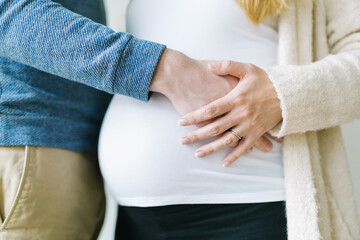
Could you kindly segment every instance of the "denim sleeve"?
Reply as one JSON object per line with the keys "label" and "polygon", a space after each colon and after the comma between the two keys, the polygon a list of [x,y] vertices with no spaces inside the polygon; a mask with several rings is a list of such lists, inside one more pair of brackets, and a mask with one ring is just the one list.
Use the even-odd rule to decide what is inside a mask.
{"label": "denim sleeve", "polygon": [[4,57],[49,73],[74,81],[79,82],[110,93],[122,94],[146,101],[149,96],[149,88],[155,68],[165,46],[155,43],[138,39],[127,33],[115,32],[107,27],[75,13],[49,0],[0,0],[0,56]]}

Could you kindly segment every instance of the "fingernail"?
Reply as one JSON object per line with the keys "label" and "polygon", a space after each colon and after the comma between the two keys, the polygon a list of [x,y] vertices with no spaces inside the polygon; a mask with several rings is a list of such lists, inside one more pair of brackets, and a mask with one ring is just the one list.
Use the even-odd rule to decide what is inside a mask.
{"label": "fingernail", "polygon": [[254,148],[249,148],[247,151],[247,153],[251,153],[253,149]]}
{"label": "fingernail", "polygon": [[187,124],[187,120],[185,119],[180,119],[178,122],[179,125],[181,126],[185,126]]}
{"label": "fingernail", "polygon": [[272,147],[272,145],[271,144],[267,144],[266,149],[266,151],[271,151]]}
{"label": "fingernail", "polygon": [[208,65],[209,69],[214,70],[218,69],[219,68],[219,64],[217,63],[209,63]]}
{"label": "fingernail", "polygon": [[230,162],[228,161],[224,161],[222,165],[223,165],[224,168],[228,167],[230,164]]}
{"label": "fingernail", "polygon": [[187,144],[190,143],[189,139],[187,137],[183,137],[181,140],[182,145],[183,144]]}
{"label": "fingernail", "polygon": [[200,151],[198,152],[196,152],[195,155],[197,158],[200,158],[205,156],[204,152]]}

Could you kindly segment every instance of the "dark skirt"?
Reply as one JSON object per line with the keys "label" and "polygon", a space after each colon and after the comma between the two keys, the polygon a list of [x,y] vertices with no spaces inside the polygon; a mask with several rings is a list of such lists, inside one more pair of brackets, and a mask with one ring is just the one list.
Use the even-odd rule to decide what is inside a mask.
{"label": "dark skirt", "polygon": [[270,202],[268,203],[232,204],[199,204],[173,205],[157,207],[127,207],[119,206],[118,217],[116,232],[116,239],[121,240],[185,240],[189,239],[194,240],[287,240],[285,208],[285,202]]}

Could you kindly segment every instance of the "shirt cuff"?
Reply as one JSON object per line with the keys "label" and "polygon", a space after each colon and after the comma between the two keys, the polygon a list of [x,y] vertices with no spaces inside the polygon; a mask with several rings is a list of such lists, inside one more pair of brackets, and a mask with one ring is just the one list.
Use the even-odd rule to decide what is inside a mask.
{"label": "shirt cuff", "polygon": [[114,84],[114,92],[138,99],[144,101],[148,101],[150,96],[149,88],[158,62],[166,46],[161,44],[143,40],[132,37],[128,42],[123,52],[122,52],[118,69],[118,82]]}

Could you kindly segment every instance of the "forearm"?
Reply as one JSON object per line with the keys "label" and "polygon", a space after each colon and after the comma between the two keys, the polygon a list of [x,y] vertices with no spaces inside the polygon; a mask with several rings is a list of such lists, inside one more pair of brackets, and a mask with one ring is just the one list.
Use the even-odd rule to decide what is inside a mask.
{"label": "forearm", "polygon": [[144,100],[148,99],[149,88],[155,68],[164,48],[163,45],[137,39],[127,33],[117,33],[106,27],[80,15],[74,13],[66,9],[59,4],[46,0],[24,0],[20,1],[8,0],[0,0],[0,56],[22,63],[52,74],[88,85],[107,92],[127,95]]}

